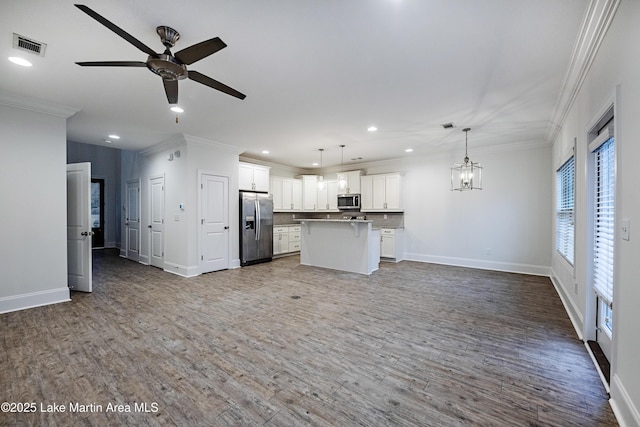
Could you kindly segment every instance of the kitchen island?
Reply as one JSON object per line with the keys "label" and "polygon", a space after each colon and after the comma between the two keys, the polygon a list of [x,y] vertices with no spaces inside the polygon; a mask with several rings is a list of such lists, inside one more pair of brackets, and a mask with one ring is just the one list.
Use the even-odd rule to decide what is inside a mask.
{"label": "kitchen island", "polygon": [[369,275],[379,267],[380,257],[380,230],[372,230],[372,220],[322,219],[300,219],[301,228],[300,255],[300,264],[314,266]]}

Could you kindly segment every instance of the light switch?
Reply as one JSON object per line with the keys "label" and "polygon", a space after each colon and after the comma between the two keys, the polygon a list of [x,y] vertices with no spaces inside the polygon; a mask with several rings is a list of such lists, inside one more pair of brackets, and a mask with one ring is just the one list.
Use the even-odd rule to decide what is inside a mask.
{"label": "light switch", "polygon": [[621,224],[621,236],[623,240],[625,240],[629,241],[630,239],[630,220],[628,219],[622,219]]}

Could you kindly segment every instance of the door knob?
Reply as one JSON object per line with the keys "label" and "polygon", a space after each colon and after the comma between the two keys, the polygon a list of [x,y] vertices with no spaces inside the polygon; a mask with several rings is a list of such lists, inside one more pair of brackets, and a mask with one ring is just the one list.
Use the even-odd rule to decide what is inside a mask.
{"label": "door knob", "polygon": [[85,231],[86,232],[81,232],[81,236],[88,236],[89,234],[89,233]]}
{"label": "door knob", "polygon": [[152,225],[148,225],[148,228],[151,229],[152,227]]}
{"label": "door knob", "polygon": [[224,226],[224,229],[229,229],[229,226]]}

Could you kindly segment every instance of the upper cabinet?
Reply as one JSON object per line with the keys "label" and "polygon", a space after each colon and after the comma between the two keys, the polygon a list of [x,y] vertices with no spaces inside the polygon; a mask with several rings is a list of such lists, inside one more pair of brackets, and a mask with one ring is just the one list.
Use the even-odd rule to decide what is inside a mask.
{"label": "upper cabinet", "polygon": [[242,190],[268,192],[269,190],[269,167],[265,166],[241,162],[239,164],[239,189]]}
{"label": "upper cabinet", "polygon": [[325,180],[323,188],[318,188],[317,193],[317,206],[318,210],[325,210],[329,211],[334,210],[338,210],[337,203],[338,185],[336,180]]}
{"label": "upper cabinet", "polygon": [[[354,171],[342,172],[345,178],[346,183],[346,187],[342,189],[338,188],[339,194],[357,194],[361,193],[361,171],[359,170]],[[338,177],[341,175],[338,173]]]}
{"label": "upper cabinet", "polygon": [[318,202],[318,185],[317,187],[318,177],[315,175],[302,175],[302,186],[303,206],[303,210],[308,210],[313,211],[317,210]]}
{"label": "upper cabinet", "polygon": [[271,193],[273,197],[274,211],[300,211],[302,208],[302,181],[298,179],[278,177],[275,176],[271,178]]}
{"label": "upper cabinet", "polygon": [[361,177],[361,211],[384,211],[403,212],[403,206],[402,175],[398,173],[389,173],[391,174],[369,175]]}

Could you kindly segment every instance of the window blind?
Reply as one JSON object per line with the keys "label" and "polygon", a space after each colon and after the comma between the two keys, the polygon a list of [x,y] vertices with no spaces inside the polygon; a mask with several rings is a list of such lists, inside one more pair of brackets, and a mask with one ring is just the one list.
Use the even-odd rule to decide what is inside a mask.
{"label": "window blind", "polygon": [[607,304],[611,305],[613,298],[614,237],[614,206],[615,176],[614,139],[612,135],[594,151],[595,159],[595,178],[594,235],[594,288],[596,292]]}
{"label": "window blind", "polygon": [[557,172],[556,177],[556,249],[572,266],[574,262],[574,185],[575,163],[573,155],[568,161],[563,164]]}

